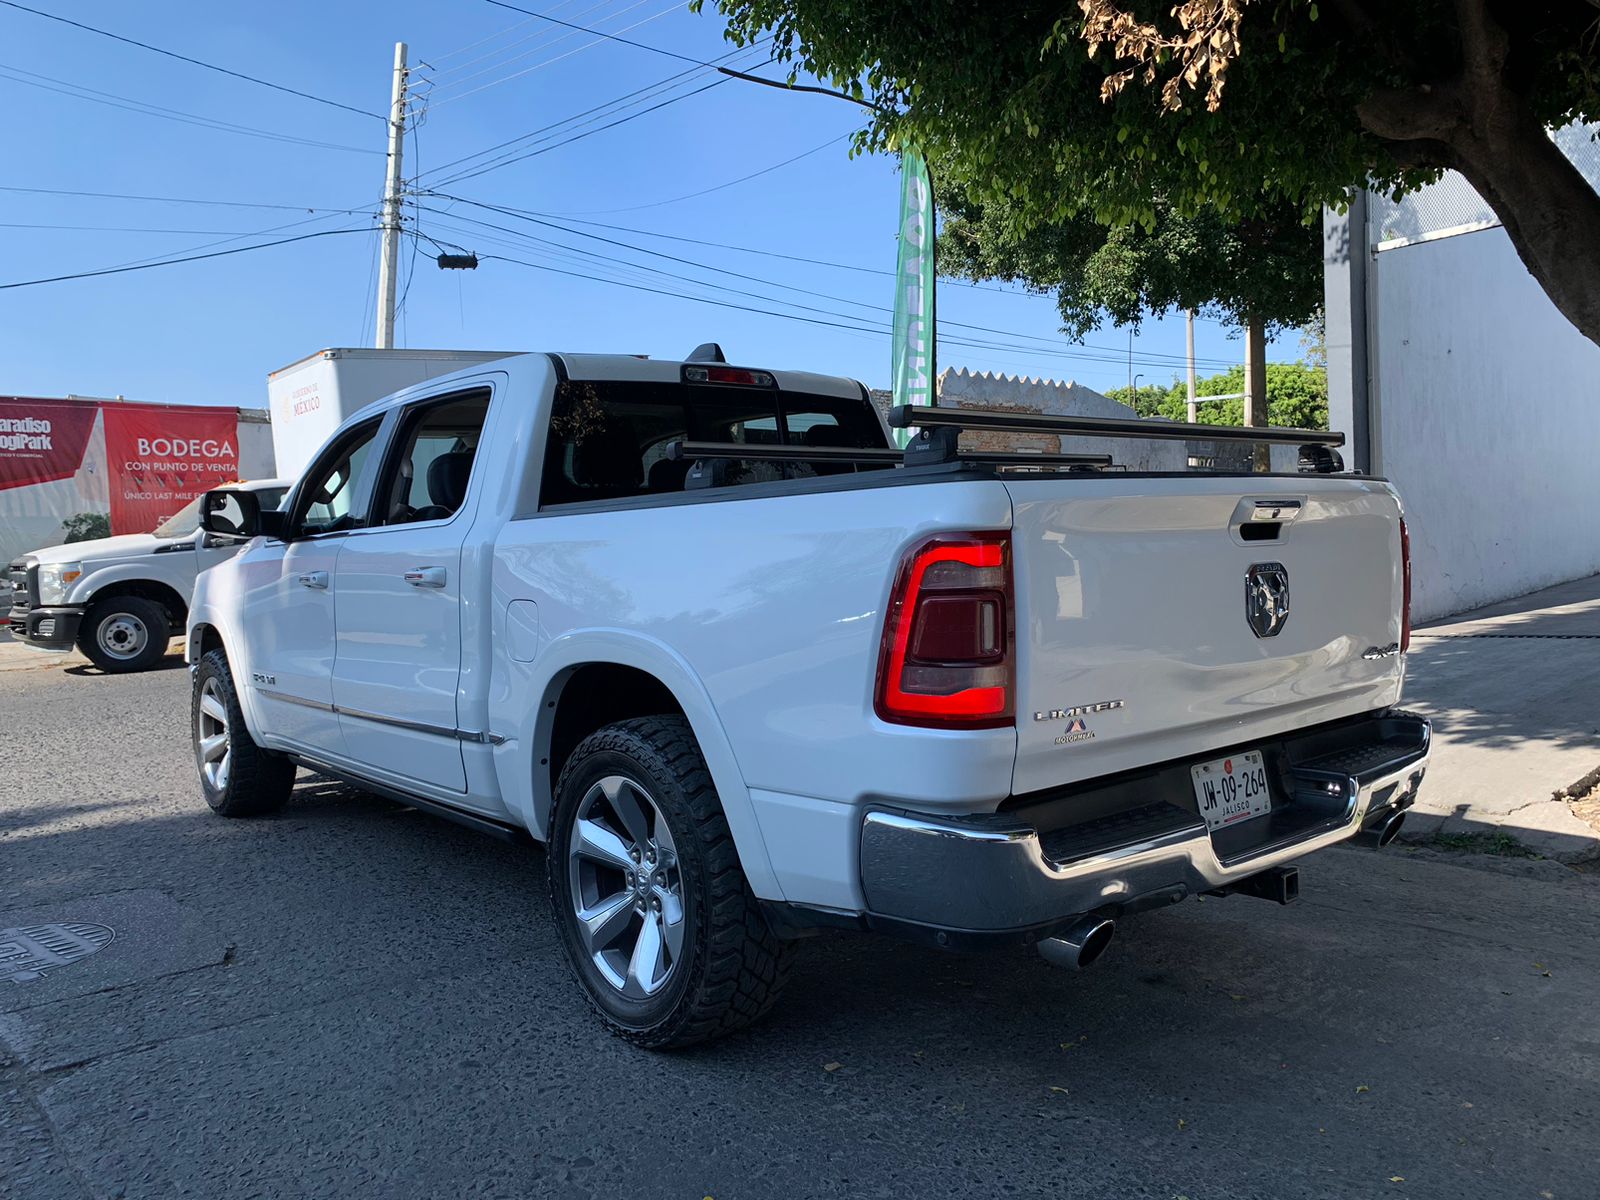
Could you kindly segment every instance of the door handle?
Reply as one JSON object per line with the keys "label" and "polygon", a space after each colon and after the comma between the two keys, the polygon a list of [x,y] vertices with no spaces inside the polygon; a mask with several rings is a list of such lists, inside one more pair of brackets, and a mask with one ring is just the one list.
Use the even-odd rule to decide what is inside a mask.
{"label": "door handle", "polygon": [[446,586],[447,575],[446,568],[442,566],[416,567],[403,573],[403,577],[405,581],[415,587],[421,588],[440,589]]}
{"label": "door handle", "polygon": [[329,585],[329,576],[327,571],[312,571],[299,574],[296,579],[298,583],[308,588],[323,590],[327,589]]}

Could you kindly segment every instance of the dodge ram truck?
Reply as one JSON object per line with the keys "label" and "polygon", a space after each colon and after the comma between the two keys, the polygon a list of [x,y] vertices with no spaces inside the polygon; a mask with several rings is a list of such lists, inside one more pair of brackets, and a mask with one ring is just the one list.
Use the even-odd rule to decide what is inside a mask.
{"label": "dodge ram truck", "polygon": [[[422,384],[358,411],[333,435],[277,512],[223,488],[208,498],[202,524],[249,544],[199,577],[187,620],[194,750],[205,802],[229,818],[268,813],[285,804],[300,766],[494,834],[544,842],[548,895],[573,974],[608,1027],[646,1048],[692,1044],[750,1024],[775,1002],[796,938],[827,928],[872,929],[950,949],[1031,944],[1056,964],[1085,966],[1104,950],[1118,919],[1199,894],[1246,894],[1288,903],[1299,890],[1293,860],[1345,839],[1387,843],[1413,802],[1429,756],[1428,723],[1397,709],[1409,636],[1408,536],[1390,484],[1343,471],[1335,434],[916,407],[880,415],[860,383],[815,374],[729,366],[713,345],[680,362],[585,354],[523,354]],[[1299,474],[1138,473],[1091,454],[977,453],[961,446],[962,430],[1009,428],[1090,436],[1249,438],[1302,445]],[[892,445],[890,426],[911,430],[905,450]]]}

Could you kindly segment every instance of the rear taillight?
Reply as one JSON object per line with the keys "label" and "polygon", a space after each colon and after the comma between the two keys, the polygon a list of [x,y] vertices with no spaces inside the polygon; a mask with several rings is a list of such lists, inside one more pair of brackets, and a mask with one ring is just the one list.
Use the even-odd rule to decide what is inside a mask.
{"label": "rear taillight", "polygon": [[1412,575],[1409,534],[1405,520],[1401,518],[1400,523],[1400,537],[1402,572],[1402,598],[1400,652],[1404,655],[1408,650],[1411,637],[1411,611]]}
{"label": "rear taillight", "polygon": [[885,624],[874,710],[885,721],[935,727],[986,728],[1014,723],[1015,661],[1010,538],[1006,532],[940,535],[918,544],[905,556],[897,574]]}

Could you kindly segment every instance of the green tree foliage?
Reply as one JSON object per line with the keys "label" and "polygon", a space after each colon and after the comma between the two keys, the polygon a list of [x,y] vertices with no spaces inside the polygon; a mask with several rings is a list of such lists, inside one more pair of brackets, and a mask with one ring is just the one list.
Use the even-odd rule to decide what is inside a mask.
{"label": "green tree foliage", "polygon": [[[1325,430],[1329,427],[1328,390],[1325,368],[1304,363],[1268,363],[1265,368],[1271,425]],[[1244,388],[1244,367],[1237,366],[1228,371],[1197,380],[1197,420],[1205,424],[1244,425],[1244,402],[1239,398],[1205,401],[1206,396],[1238,396]],[[1179,421],[1187,420],[1187,391],[1185,382],[1176,376],[1170,386],[1150,385],[1140,386],[1131,405],[1143,416],[1158,416]],[[1107,391],[1107,396],[1124,404],[1130,403],[1127,387]]]}
{"label": "green tree foliage", "polygon": [[108,514],[89,512],[74,514],[63,522],[64,544],[105,538],[111,536]]}
{"label": "green tree foliage", "polygon": [[983,221],[1007,225],[1014,242],[1038,228],[1080,218],[1156,232],[1162,205],[1189,219],[1210,210],[1227,224],[1277,220],[1287,210],[1309,219],[1369,180],[1381,189],[1415,187],[1451,168],[1462,172],[1501,218],[1522,259],[1559,308],[1592,339],[1600,335],[1600,199],[1543,130],[1600,116],[1600,70],[1596,63],[1597,7],[1589,0],[1557,0],[1517,6],[1500,0],[1098,0],[1039,5],[1000,0],[717,0],[733,40],[745,45],[770,34],[775,56],[867,101],[876,113],[858,139],[862,150],[917,144],[928,155],[942,184],[983,208]]}
{"label": "green tree foliage", "polygon": [[953,187],[940,191],[945,221],[939,244],[941,272],[975,278],[1020,279],[1037,291],[1054,291],[1065,332],[1081,341],[1108,314],[1117,324],[1138,327],[1144,314],[1189,309],[1222,317],[1240,325],[1258,319],[1268,334],[1313,322],[1322,307],[1323,277],[1320,230],[1290,208],[1275,217],[1228,224],[1212,209],[1188,217],[1165,205],[1157,206],[1155,224],[1108,227],[1085,215],[1020,230],[1009,205],[977,202]]}

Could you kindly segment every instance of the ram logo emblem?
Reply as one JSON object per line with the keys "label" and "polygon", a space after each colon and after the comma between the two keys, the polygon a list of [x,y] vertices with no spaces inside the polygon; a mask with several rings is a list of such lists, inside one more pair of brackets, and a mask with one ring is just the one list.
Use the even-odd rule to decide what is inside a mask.
{"label": "ram logo emblem", "polygon": [[1256,563],[1249,567],[1246,579],[1245,598],[1247,622],[1257,638],[1269,638],[1280,632],[1289,615],[1290,601],[1288,570],[1281,563]]}

